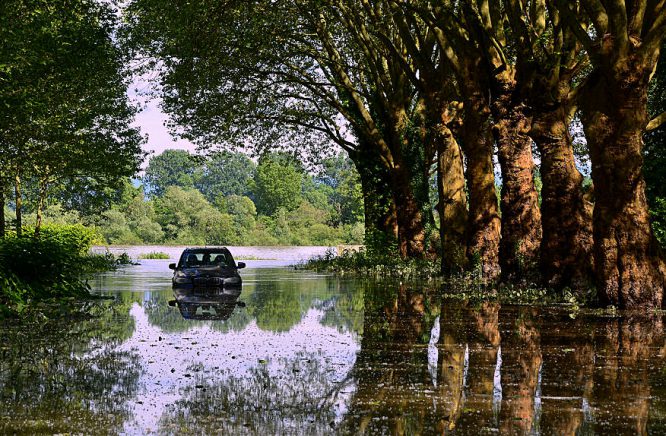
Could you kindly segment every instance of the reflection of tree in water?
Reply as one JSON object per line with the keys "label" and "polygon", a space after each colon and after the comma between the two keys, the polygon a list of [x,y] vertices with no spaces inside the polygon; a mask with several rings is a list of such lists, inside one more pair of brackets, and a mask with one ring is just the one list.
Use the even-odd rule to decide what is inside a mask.
{"label": "reflection of tree in water", "polygon": [[334,380],[333,374],[340,371],[325,360],[320,353],[301,352],[292,357],[259,364],[250,370],[250,375],[242,377],[230,376],[221,380],[217,378],[212,381],[201,377],[189,386],[181,390],[182,397],[164,411],[159,423],[160,433],[178,434],[185,433],[208,434],[319,434],[330,433],[335,425],[337,401],[346,389],[351,389],[348,380]]}
{"label": "reflection of tree in water", "polygon": [[541,392],[543,397],[541,407],[540,429],[545,434],[560,434],[565,435],[591,433],[591,419],[588,404],[593,385],[593,373],[595,369],[594,331],[598,321],[582,317],[572,320],[566,312],[542,313],[541,332],[541,345],[543,358]]}
{"label": "reflection of tree in water", "polygon": [[358,335],[363,334],[364,314],[364,285],[361,281],[343,282],[337,281],[335,289],[329,289],[330,294],[332,295],[329,299],[321,301],[314,306],[324,311],[324,315],[321,321],[322,325],[336,328],[340,332],[353,332]]}
{"label": "reflection of tree in water", "polygon": [[127,307],[121,304],[104,309],[100,317],[84,320],[42,321],[25,326],[5,327],[0,332],[0,340],[3,345],[2,356],[0,363],[0,433],[33,433],[38,432],[59,433],[88,431],[93,428],[99,433],[116,433],[121,430],[124,420],[131,414],[126,401],[136,394],[140,369],[137,355],[114,351],[115,346],[132,333],[133,326],[130,322],[122,325],[131,327],[110,328],[117,321],[111,321],[114,317],[127,315]]}
{"label": "reflection of tree in water", "polygon": [[538,405],[536,398],[542,361],[540,342],[540,333],[537,322],[538,316],[536,309],[520,308],[516,313],[504,314],[502,310],[499,317],[502,336],[502,351],[501,382],[503,402],[501,406],[500,421],[500,432],[504,434],[526,434],[539,426],[535,411]]}
{"label": "reflection of tree in water", "polygon": [[[651,392],[650,381],[651,373],[656,369],[663,369],[663,355],[660,355],[664,345],[662,316],[653,315],[613,318],[605,322],[601,327],[595,339],[596,357],[594,365],[602,370],[594,370],[594,382],[590,402],[591,406],[599,410],[595,415],[594,430],[600,434],[621,433],[647,434]],[[664,428],[664,423],[655,422],[652,427]],[[659,363],[658,367],[654,368],[655,363]]]}
{"label": "reflection of tree in water", "polygon": [[365,291],[365,317],[361,347],[352,373],[357,386],[348,414],[342,427],[342,432],[356,432],[372,434],[413,434],[421,432],[429,433],[433,432],[432,400],[428,391],[433,390],[428,367],[428,343],[431,329],[438,310],[427,293],[410,290],[403,286],[387,286],[376,288],[368,287]]}
{"label": "reflection of tree in water", "polygon": [[495,303],[483,303],[477,306],[466,304],[453,304],[445,301],[441,312],[438,369],[438,387],[436,401],[438,407],[439,427],[440,433],[450,433],[459,428],[465,431],[496,427],[498,422],[497,397],[495,375],[500,342],[499,323],[499,305]]}
{"label": "reflection of tree in water", "polygon": [[366,294],[364,335],[353,374],[357,388],[342,430],[394,434],[435,433],[565,434],[660,433],[666,428],[666,402],[659,399],[653,392],[666,393],[666,375],[663,359],[665,351],[661,318],[629,317],[611,319],[589,316],[571,320],[566,311],[523,307],[501,307],[492,303],[473,304],[445,301],[442,305],[439,322],[433,331],[431,348],[436,336],[437,367],[431,380],[427,373],[428,358],[424,341],[429,331],[427,297],[401,287],[400,289]]}
{"label": "reflection of tree in water", "polygon": [[266,281],[257,283],[247,308],[255,318],[259,329],[276,332],[286,332],[299,323],[302,317],[310,307],[312,294],[308,292],[303,292],[301,284],[293,281]]}
{"label": "reflection of tree in water", "polygon": [[[322,276],[317,276],[307,279],[295,280],[291,278],[283,280],[259,281],[254,283],[252,291],[246,297],[248,313],[255,318],[259,329],[276,332],[286,332],[298,324],[309,309],[326,306],[323,302],[339,298],[343,298],[350,293],[350,289],[357,290],[354,285],[341,285],[339,278]],[[339,320],[348,324],[347,317],[343,314]],[[331,323],[331,318],[327,318],[328,322]],[[337,313],[337,301],[335,305]]]}

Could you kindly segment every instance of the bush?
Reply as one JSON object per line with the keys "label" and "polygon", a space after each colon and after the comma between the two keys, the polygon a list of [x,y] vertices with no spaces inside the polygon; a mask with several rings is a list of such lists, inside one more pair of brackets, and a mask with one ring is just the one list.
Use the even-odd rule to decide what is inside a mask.
{"label": "bush", "polygon": [[435,260],[419,259],[402,259],[396,252],[386,251],[381,254],[375,251],[370,252],[363,249],[359,251],[346,251],[337,256],[330,249],[325,255],[312,258],[300,268],[329,272],[348,273],[379,277],[390,277],[404,279],[431,279],[440,276],[439,262]]}
{"label": "bush", "polygon": [[170,259],[170,257],[167,253],[161,252],[151,252],[149,253],[143,253],[138,256],[139,259],[158,259],[162,260],[166,259]]}
{"label": "bush", "polygon": [[100,256],[90,256],[88,252],[93,243],[99,239],[95,231],[80,225],[47,225],[40,230],[39,236],[35,236],[34,229],[27,229],[21,237],[9,235],[0,240],[0,305],[19,306],[30,300],[38,300],[62,297],[81,297],[88,296],[88,286],[81,278],[83,274],[100,269]]}

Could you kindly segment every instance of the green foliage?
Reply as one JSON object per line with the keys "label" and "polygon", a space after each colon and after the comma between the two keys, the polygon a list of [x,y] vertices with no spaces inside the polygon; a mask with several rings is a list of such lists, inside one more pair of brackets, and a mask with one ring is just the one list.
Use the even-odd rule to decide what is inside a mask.
{"label": "green foliage", "polygon": [[233,220],[230,215],[222,213],[207,202],[203,194],[195,190],[185,190],[176,186],[172,186],[167,189],[163,197],[155,200],[155,207],[158,221],[164,230],[167,240],[174,243],[202,245],[207,244],[226,244],[233,234]]}
{"label": "green foliage", "polygon": [[662,197],[658,197],[653,200],[652,205],[651,211],[652,219],[652,227],[655,235],[657,239],[663,247],[666,247],[666,198]]}
{"label": "green foliage", "polygon": [[[90,223],[97,228],[103,242],[119,245],[160,244],[179,244],[194,245],[213,244],[236,245],[335,245],[344,243],[363,244],[364,234],[362,219],[359,178],[348,160],[340,157],[328,161],[327,168],[316,177],[304,172],[301,164],[288,155],[282,154],[267,155],[262,159],[255,179],[246,182],[255,171],[254,164],[244,155],[237,153],[219,153],[208,159],[196,158],[183,151],[167,152],[197,166],[180,180],[191,176],[198,181],[188,188],[173,185],[160,188],[148,187],[153,196],[147,200],[142,186],[137,186],[128,179],[121,183],[112,203],[104,210],[87,215],[68,210],[58,203],[44,209],[44,222],[48,224],[73,223]],[[149,185],[156,180],[170,180],[167,176],[160,179],[154,175],[167,170],[172,156],[162,159],[157,156],[152,159],[153,175],[145,180]],[[272,214],[260,213],[251,196],[270,210]],[[243,187],[255,190],[247,195],[224,194],[226,192],[243,191]],[[224,177],[227,170],[239,183],[235,185]],[[27,219],[34,220],[34,215],[27,215]],[[233,185],[225,188],[227,182]],[[218,175],[222,180],[214,180]],[[212,201],[213,193],[218,193]]]}
{"label": "green foliage", "polygon": [[167,149],[162,153],[151,158],[145,172],[144,180],[146,184],[148,192],[153,196],[162,196],[170,186],[177,186],[186,189],[194,188],[196,179],[200,176],[200,168],[196,158],[187,151],[183,150]]}
{"label": "green foliage", "polygon": [[242,154],[226,152],[223,151],[212,154],[206,161],[203,166],[201,175],[196,182],[196,186],[199,191],[203,193],[207,200],[213,203],[220,197],[239,196],[246,196],[250,194],[250,183],[254,175],[255,165],[248,157]]}
{"label": "green foliage", "polygon": [[358,251],[347,250],[336,256],[331,250],[323,256],[319,256],[309,260],[298,268],[322,271],[356,274],[365,276],[386,277],[405,279],[433,279],[441,274],[439,263],[435,260],[415,259],[403,259],[395,252],[385,251],[381,253],[377,252],[370,252],[363,249]]}
{"label": "green foliage", "polygon": [[138,258],[141,259],[156,259],[163,260],[170,259],[170,257],[167,253],[161,252],[150,252],[148,253],[144,253],[139,255]]}
{"label": "green foliage", "polygon": [[128,104],[127,91],[129,76],[123,56],[113,37],[118,18],[111,4],[85,0],[66,1],[62,0],[7,0],[0,4],[0,65],[0,106],[6,109],[0,123],[0,157],[2,182],[17,176],[29,181],[35,191],[39,188],[43,194],[84,179],[99,188],[111,186],[118,180],[137,172],[142,157],[141,146],[143,140],[137,129],[131,126],[136,109]]}
{"label": "green foliage", "polygon": [[254,190],[255,194],[257,211],[262,214],[269,216],[273,215],[281,208],[291,211],[296,209],[301,204],[302,179],[302,175],[295,166],[285,162],[280,162],[274,155],[266,155],[259,162],[254,179]]}
{"label": "green foliage", "polygon": [[8,306],[20,311],[26,301],[68,297],[88,297],[88,287],[83,278],[86,274],[114,268],[117,261],[110,255],[92,255],[88,253],[93,243],[97,242],[99,237],[95,230],[79,225],[47,225],[42,228],[38,236],[34,235],[34,230],[26,228],[22,236],[10,235],[0,239],[0,306]]}

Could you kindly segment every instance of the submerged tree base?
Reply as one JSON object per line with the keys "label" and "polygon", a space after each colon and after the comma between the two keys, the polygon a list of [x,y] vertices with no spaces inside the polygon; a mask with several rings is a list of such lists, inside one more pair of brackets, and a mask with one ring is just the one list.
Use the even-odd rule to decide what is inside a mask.
{"label": "submerged tree base", "polygon": [[595,288],[577,289],[566,288],[557,290],[539,285],[538,277],[531,275],[517,278],[513,282],[496,283],[484,278],[482,268],[478,266],[470,270],[442,276],[439,259],[402,259],[398,254],[370,252],[362,250],[357,252],[346,251],[337,257],[331,250],[322,256],[316,256],[294,268],[298,269],[374,278],[407,280],[417,282],[435,282],[440,289],[440,295],[444,298],[473,301],[492,301],[506,304],[544,306],[562,305],[570,306],[576,310],[581,307],[601,307]]}

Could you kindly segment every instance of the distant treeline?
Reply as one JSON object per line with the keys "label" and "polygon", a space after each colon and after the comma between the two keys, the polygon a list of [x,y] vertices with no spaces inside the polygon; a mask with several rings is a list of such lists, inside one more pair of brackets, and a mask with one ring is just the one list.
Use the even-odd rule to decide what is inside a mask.
{"label": "distant treeline", "polygon": [[[243,154],[223,152],[206,157],[196,156],[182,150],[168,150],[150,159],[143,178],[132,184],[128,178],[117,192],[110,193],[105,206],[75,209],[63,205],[56,197],[46,200],[52,202],[44,208],[43,219],[44,223],[63,224],[81,223],[96,228],[107,244],[132,244],[311,245],[362,244],[364,234],[362,201],[359,177],[350,161],[342,156],[325,159],[316,175],[306,172],[299,162],[284,154],[267,154],[256,163]],[[24,207],[28,212],[23,220],[33,223],[35,219],[34,202],[27,201]],[[7,206],[6,216],[13,217],[14,209]],[[67,193],[62,191],[59,197],[64,198]]]}

